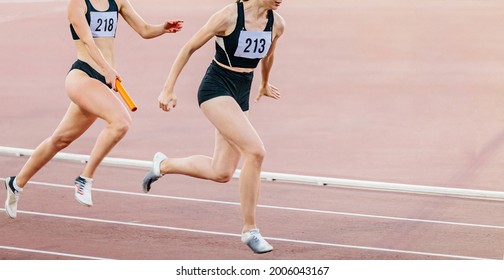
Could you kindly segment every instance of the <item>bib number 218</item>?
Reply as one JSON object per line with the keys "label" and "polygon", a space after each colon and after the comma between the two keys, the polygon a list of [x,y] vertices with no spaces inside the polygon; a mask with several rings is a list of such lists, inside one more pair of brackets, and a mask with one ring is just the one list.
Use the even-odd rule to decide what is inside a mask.
{"label": "bib number 218", "polygon": [[[114,26],[114,18],[104,19],[99,18],[97,21],[98,26],[97,26],[95,30],[96,32],[107,31],[109,32],[113,30]],[[103,28],[102,30],[102,26],[103,24]]]}
{"label": "bib number 218", "polygon": [[114,37],[117,24],[117,12],[91,12],[90,19],[90,26],[92,33],[93,37],[97,38],[98,37]]}

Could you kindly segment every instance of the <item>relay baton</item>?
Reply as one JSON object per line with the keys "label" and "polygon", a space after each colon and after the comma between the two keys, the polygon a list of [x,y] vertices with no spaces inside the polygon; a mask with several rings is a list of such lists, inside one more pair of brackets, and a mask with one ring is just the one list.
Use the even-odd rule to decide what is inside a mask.
{"label": "relay baton", "polygon": [[132,112],[135,112],[137,110],[137,106],[136,105],[127,92],[124,88],[120,81],[117,78],[115,84],[118,92],[128,107]]}

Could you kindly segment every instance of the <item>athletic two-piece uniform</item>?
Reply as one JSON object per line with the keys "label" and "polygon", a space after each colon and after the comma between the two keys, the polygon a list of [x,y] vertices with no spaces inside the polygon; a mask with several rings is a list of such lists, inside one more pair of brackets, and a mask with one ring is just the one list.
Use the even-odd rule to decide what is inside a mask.
{"label": "athletic two-piece uniform", "polygon": [[[92,34],[93,38],[113,37],[115,38],[118,20],[118,6],[114,0],[108,0],[109,8],[105,11],[99,11],[95,9],[89,0],[85,0],[86,5],[87,7],[86,18]],[[78,60],[72,65],[70,70],[77,69],[82,71],[92,78],[98,80],[110,88],[112,87],[106,83],[105,77],[84,61]],[[80,40],[71,23],[70,28],[73,40]]]}
{"label": "athletic two-piece uniform", "polygon": [[245,18],[243,2],[239,2],[237,5],[238,16],[236,26],[233,32],[227,36],[217,36],[216,41],[216,53],[214,59],[208,68],[200,86],[198,93],[198,101],[199,105],[206,101],[219,96],[230,96],[235,99],[243,111],[249,111],[249,99],[253,76],[253,72],[246,73],[236,72],[217,65],[216,61],[226,66],[255,69],[259,62],[268,52],[272,42],[272,33],[274,18],[273,11],[269,10],[267,15],[268,19],[267,25],[263,31],[247,31],[245,28]]}

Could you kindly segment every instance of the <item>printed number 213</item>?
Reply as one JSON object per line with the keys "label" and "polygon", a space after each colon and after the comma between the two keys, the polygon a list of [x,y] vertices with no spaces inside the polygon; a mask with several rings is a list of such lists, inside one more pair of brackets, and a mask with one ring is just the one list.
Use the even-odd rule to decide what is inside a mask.
{"label": "printed number 213", "polygon": [[249,53],[251,52],[252,44],[253,46],[253,53],[258,53],[256,52],[262,53],[265,51],[266,41],[264,38],[251,40],[253,39],[250,38],[247,38],[245,42],[247,45],[245,49],[244,50],[245,53]]}

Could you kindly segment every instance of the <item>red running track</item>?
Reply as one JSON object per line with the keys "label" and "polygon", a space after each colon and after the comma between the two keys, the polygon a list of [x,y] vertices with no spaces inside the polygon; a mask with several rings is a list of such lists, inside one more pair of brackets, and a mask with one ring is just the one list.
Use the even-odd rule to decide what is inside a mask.
{"label": "red running track", "polygon": [[[359,1],[300,0],[284,2],[279,11],[287,21],[287,32],[279,43],[272,80],[281,90],[283,97],[280,101],[264,100],[251,106],[250,117],[264,140],[268,152],[264,170],[284,173],[483,190],[504,191],[504,139],[504,79],[504,32],[504,3],[500,1]],[[502,259],[504,254],[504,202],[496,201],[269,182],[264,182],[258,212],[259,226],[276,250],[267,255],[254,255],[240,243],[238,235],[241,225],[237,183],[220,184],[179,176],[165,176],[149,195],[143,195],[140,185],[144,170],[101,167],[95,176],[94,207],[86,208],[73,201],[71,184],[82,168],[80,164],[52,161],[35,177],[21,197],[18,219],[0,218],[0,259],[83,259],[88,258],[186,260],[252,260],[477,259]],[[178,82],[178,108],[167,114],[158,109],[156,99],[177,51],[212,13],[231,1],[211,1],[131,0],[139,13],[150,22],[181,18],[185,20],[184,32],[148,41],[142,40],[122,22],[118,30],[117,47],[118,70],[140,109],[133,114],[134,125],[126,137],[109,156],[147,160],[159,149],[174,157],[198,153],[211,155],[213,148],[213,129],[198,110],[195,92],[214,51],[210,43],[193,56]],[[66,17],[66,0],[29,4],[0,2],[0,35],[10,40],[0,40],[0,92],[2,103],[0,129],[3,133],[0,146],[34,148],[53,131],[69,104],[63,88],[64,77],[75,57]],[[103,123],[98,121],[86,134],[64,152],[88,154]],[[1,155],[0,161],[1,178],[16,174],[26,159]],[[6,199],[2,190],[0,200]]]}

